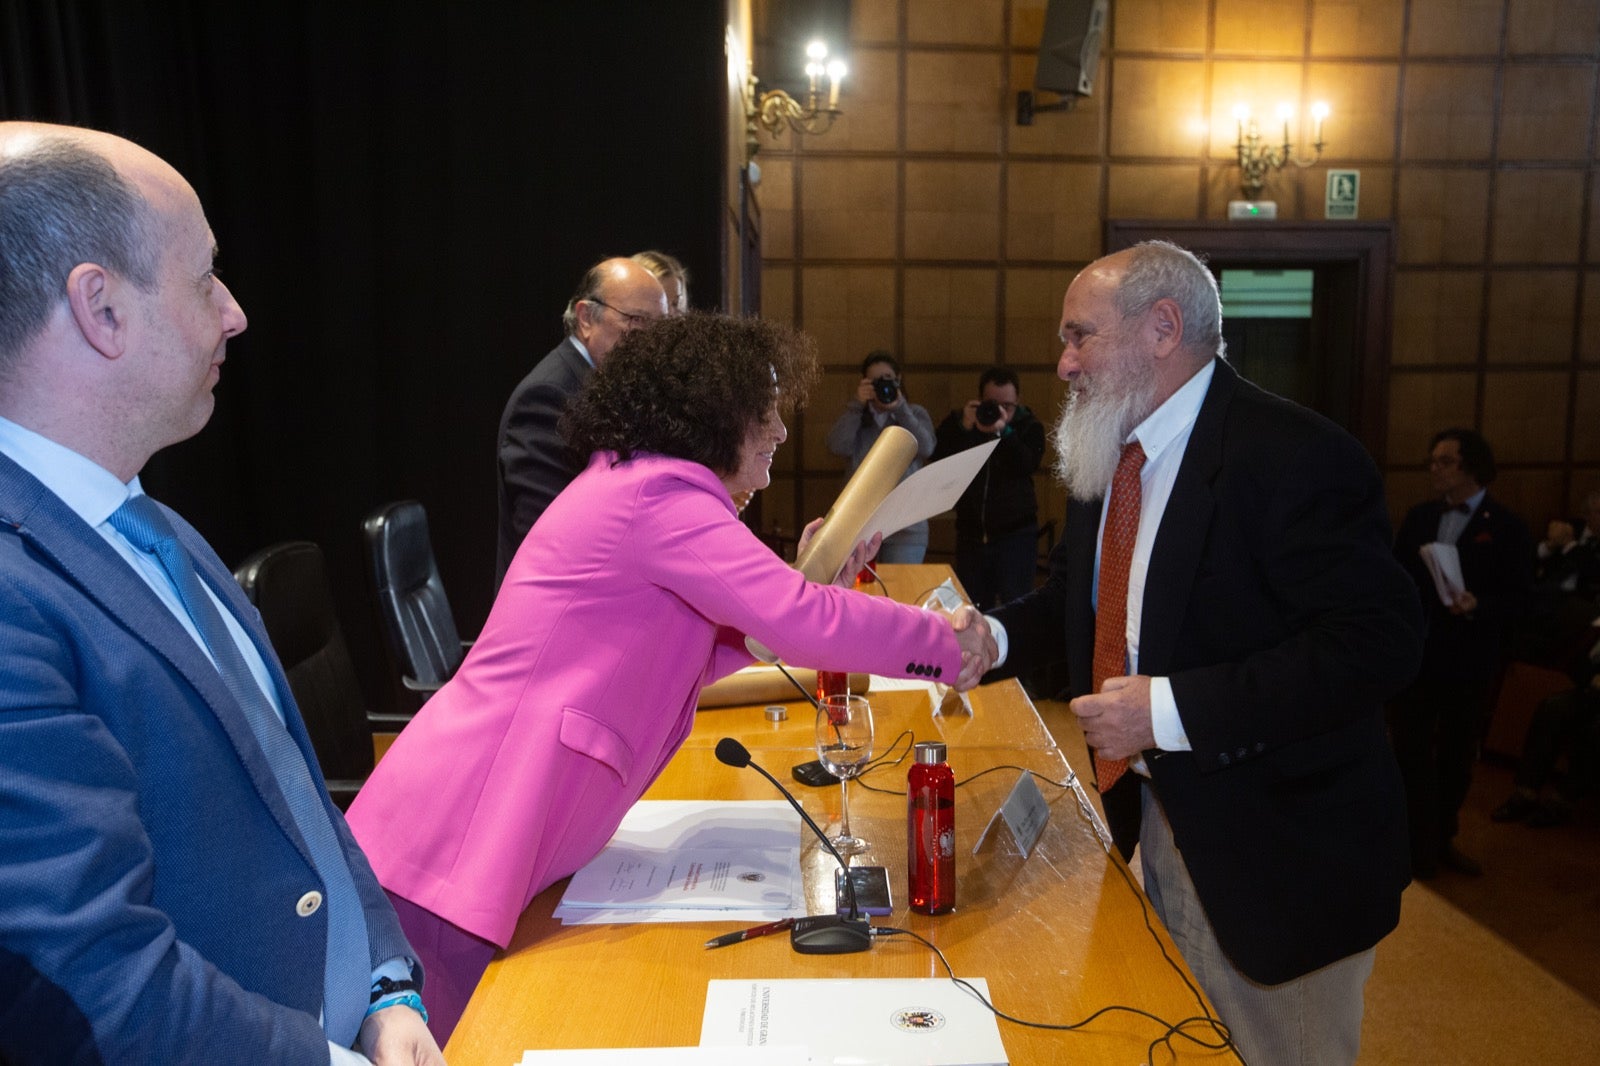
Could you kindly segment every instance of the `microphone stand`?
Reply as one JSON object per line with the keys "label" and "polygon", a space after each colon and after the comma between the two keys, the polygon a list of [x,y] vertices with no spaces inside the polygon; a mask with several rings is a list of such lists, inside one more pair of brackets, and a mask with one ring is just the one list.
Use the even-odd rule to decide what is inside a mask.
{"label": "microphone stand", "polygon": [[717,745],[715,753],[719,761],[734,767],[750,767],[766,778],[790,804],[839,864],[844,873],[843,879],[849,906],[849,914],[811,915],[796,919],[790,930],[792,948],[798,953],[815,954],[852,953],[867,950],[871,943],[870,922],[860,914],[854,883],[845,860],[825,834],[794,797],[775,777],[751,759],[748,749],[732,738],[723,738]]}

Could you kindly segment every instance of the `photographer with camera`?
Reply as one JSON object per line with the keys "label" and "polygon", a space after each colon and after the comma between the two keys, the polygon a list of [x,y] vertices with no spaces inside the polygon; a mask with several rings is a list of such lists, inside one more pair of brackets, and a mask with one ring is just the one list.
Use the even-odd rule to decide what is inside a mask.
{"label": "photographer with camera", "polygon": [[[868,354],[862,365],[862,378],[854,395],[828,433],[827,444],[831,453],[848,458],[847,476],[854,472],[885,426],[895,424],[911,432],[917,442],[917,453],[906,472],[907,476],[919,469],[932,453],[935,446],[934,425],[926,409],[909,401],[904,391],[899,363],[889,351],[877,350]],[[928,524],[924,521],[912,525],[884,539],[877,557],[879,562],[920,564],[923,560],[928,542]]]}
{"label": "photographer with camera", "polygon": [[997,438],[1001,441],[956,505],[956,573],[975,607],[984,610],[1020,597],[1033,588],[1037,534],[1037,506],[1032,476],[1041,464],[1045,446],[1044,427],[1019,400],[1019,380],[1012,370],[998,366],[985,369],[979,380],[979,396],[952,413],[938,426],[935,461]]}

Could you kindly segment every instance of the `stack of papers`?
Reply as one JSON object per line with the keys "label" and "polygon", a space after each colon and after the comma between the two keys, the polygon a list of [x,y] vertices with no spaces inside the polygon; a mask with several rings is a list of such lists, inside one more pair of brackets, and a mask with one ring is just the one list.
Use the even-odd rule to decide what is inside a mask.
{"label": "stack of papers", "polygon": [[786,802],[641,801],[631,810],[602,853],[575,874],[553,914],[567,924],[726,920],[755,924],[805,914],[803,887],[799,866],[799,817]]}
{"label": "stack of papers", "polygon": [[[903,1064],[925,1066],[1004,1066],[1008,1061],[994,1013],[964,988],[947,979],[868,979],[854,980],[792,979],[784,980],[710,980],[700,1040],[702,1048],[736,1046],[750,1051],[765,1046],[805,1045],[810,1063],[861,1066]],[[988,999],[987,982],[980,977],[968,981]]]}

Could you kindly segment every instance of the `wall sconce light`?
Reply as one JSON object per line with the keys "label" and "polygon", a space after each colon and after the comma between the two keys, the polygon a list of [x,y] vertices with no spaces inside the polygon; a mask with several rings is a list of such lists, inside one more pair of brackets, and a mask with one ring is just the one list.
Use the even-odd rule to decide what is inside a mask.
{"label": "wall sconce light", "polygon": [[1290,121],[1295,111],[1287,104],[1280,105],[1278,113],[1283,123],[1283,138],[1281,146],[1263,144],[1256,122],[1246,105],[1237,106],[1234,112],[1238,128],[1237,152],[1241,178],[1241,190],[1247,202],[1259,200],[1266,180],[1270,173],[1290,164],[1300,168],[1308,167],[1319,161],[1325,145],[1323,136],[1324,122],[1330,112],[1328,104],[1320,102],[1312,106],[1313,128],[1313,156],[1304,160],[1295,158],[1290,137]]}
{"label": "wall sconce light", "polygon": [[[838,106],[840,90],[847,71],[845,63],[839,59],[827,60],[828,48],[822,41],[812,41],[806,48],[808,88],[804,105],[779,88],[758,94],[759,79],[750,74],[746,95],[747,137],[749,155],[753,156],[759,149],[759,129],[765,128],[775,138],[786,125],[796,133],[819,135],[826,133],[843,112]],[[826,91],[823,87],[824,76],[827,80]]]}

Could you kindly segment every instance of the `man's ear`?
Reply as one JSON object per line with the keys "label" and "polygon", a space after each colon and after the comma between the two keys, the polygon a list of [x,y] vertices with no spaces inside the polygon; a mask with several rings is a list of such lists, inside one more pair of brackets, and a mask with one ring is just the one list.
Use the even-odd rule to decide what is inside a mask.
{"label": "man's ear", "polygon": [[1148,314],[1147,324],[1152,336],[1156,357],[1164,358],[1181,347],[1183,336],[1183,312],[1176,302],[1170,298],[1163,298],[1156,301]]}
{"label": "man's ear", "polygon": [[87,343],[106,358],[119,358],[128,344],[129,307],[125,299],[131,285],[95,263],[82,263],[72,269],[67,280],[67,298],[74,322]]}

